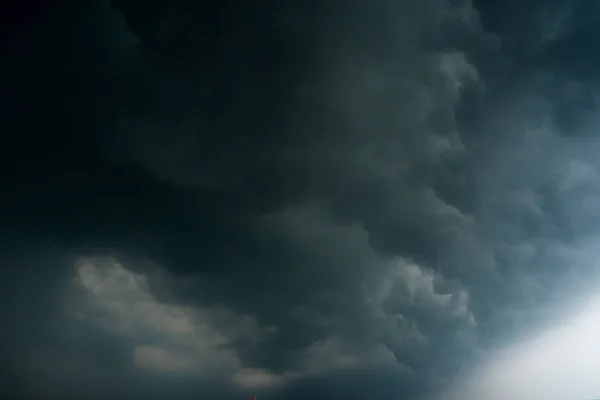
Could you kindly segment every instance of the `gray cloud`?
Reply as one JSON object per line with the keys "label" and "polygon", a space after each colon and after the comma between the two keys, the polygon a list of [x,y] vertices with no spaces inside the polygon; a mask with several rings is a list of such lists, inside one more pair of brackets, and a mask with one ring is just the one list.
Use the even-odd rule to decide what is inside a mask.
{"label": "gray cloud", "polygon": [[[15,372],[13,387],[36,382],[25,394],[60,396],[181,397],[236,398],[255,394],[268,398],[399,397],[408,399],[499,396],[546,398],[551,391],[537,377],[548,372],[558,387],[566,382],[555,369],[538,368],[547,349],[566,349],[548,355],[548,364],[569,366],[564,378],[597,366],[571,356],[597,344],[591,336],[576,336],[593,325],[585,314],[568,334],[558,328],[595,289],[600,177],[595,130],[597,81],[588,64],[565,50],[564,43],[581,43],[590,25],[583,13],[585,1],[550,6],[543,0],[524,11],[510,1],[501,10],[481,2],[440,0],[414,1],[381,0],[367,4],[358,1],[255,6],[228,2],[240,15],[215,5],[202,9],[183,2],[142,7],[126,1],[98,2],[78,14],[83,39],[74,49],[92,60],[78,66],[84,79],[93,82],[102,133],[94,143],[93,164],[78,164],[79,170],[12,193],[8,201],[20,217],[6,218],[16,234],[6,238],[9,272],[30,264],[30,270],[5,275],[34,294],[27,306],[18,290],[5,289],[5,315],[30,314],[32,323],[18,322],[6,343],[16,343],[2,367]],[[581,392],[564,390],[564,396],[600,391],[585,374]],[[532,370],[527,391],[516,391],[528,377]],[[50,248],[37,258],[22,256]]]}
{"label": "gray cloud", "polygon": [[245,343],[262,341],[270,329],[262,327],[252,316],[237,315],[222,307],[203,309],[159,302],[152,294],[145,276],[133,273],[112,259],[100,260],[84,259],[77,262],[74,285],[82,292],[83,298],[74,298],[68,308],[75,318],[97,325],[102,329],[126,340],[130,340],[133,351],[133,363],[136,368],[194,375],[209,378],[214,374],[220,376],[225,373],[233,375],[234,383],[254,388],[276,383],[278,378],[260,370],[245,369],[230,344],[242,338],[248,339]]}

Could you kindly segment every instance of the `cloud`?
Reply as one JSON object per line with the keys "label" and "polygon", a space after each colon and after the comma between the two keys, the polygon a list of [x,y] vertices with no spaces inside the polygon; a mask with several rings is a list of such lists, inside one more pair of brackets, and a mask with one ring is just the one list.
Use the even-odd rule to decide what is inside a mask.
{"label": "cloud", "polygon": [[598,300],[596,295],[578,302],[573,316],[558,322],[542,333],[502,349],[485,363],[479,371],[474,371],[463,381],[465,385],[459,389],[459,398],[505,398],[509,396],[516,399],[537,398],[587,398],[596,396],[600,389],[595,379],[599,366],[597,360],[590,356],[598,347]]}
{"label": "cloud", "polygon": [[317,341],[296,350],[296,362],[283,372],[271,371],[249,364],[238,351],[238,346],[258,345],[262,342],[268,347],[267,340],[277,332],[277,327],[263,327],[253,317],[237,314],[224,307],[205,308],[196,306],[186,306],[158,299],[152,292],[146,275],[133,272],[111,257],[82,257],[76,262],[66,309],[71,317],[85,324],[97,327],[107,334],[113,335],[130,347],[131,358],[129,362],[142,374],[164,379],[168,375],[185,376],[195,379],[222,379],[238,386],[243,390],[251,389],[261,391],[285,386],[291,382],[313,376],[322,376],[341,370],[396,364],[394,357],[385,346],[375,341],[364,342],[361,349],[344,337],[333,337]]}
{"label": "cloud", "polygon": [[72,298],[66,308],[74,317],[94,325],[129,342],[132,348],[132,363],[137,368],[166,373],[176,373],[204,378],[235,375],[235,382],[243,385],[260,386],[260,382],[267,385],[276,380],[265,372],[247,370],[232,344],[241,339],[246,339],[250,342],[262,341],[270,330],[263,327],[251,316],[239,315],[223,307],[203,308],[166,303],[160,300],[152,293],[146,275],[133,273],[113,258],[82,258],[76,262],[73,290],[79,294]]}
{"label": "cloud", "polygon": [[[32,393],[60,396],[93,394],[98,397],[234,398],[256,394],[273,398],[398,397],[422,399],[442,394],[495,395],[526,389],[535,398],[549,393],[537,378],[548,372],[557,385],[565,382],[553,368],[565,362],[575,370],[593,366],[569,355],[593,339],[577,335],[589,325],[555,332],[576,338],[566,351],[550,354],[552,349],[567,348],[551,332],[555,321],[571,321],[573,301],[594,292],[597,268],[599,174],[595,61],[583,62],[570,52],[591,38],[583,1],[545,9],[546,1],[534,2],[528,10],[509,0],[499,7],[484,2],[451,0],[350,2],[268,2],[260,6],[244,2],[212,2],[205,8],[182,2],[142,5],[124,0],[99,3],[69,13],[71,24],[57,22],[56,54],[73,54],[63,63],[41,57],[56,72],[71,64],[78,73],[42,73],[47,64],[28,62],[54,85],[39,106],[13,125],[44,131],[55,127],[57,147],[43,147],[45,156],[26,174],[28,185],[16,185],[0,201],[8,212],[1,242],[2,315],[16,327],[2,346],[8,355],[0,366]],[[31,166],[35,158],[25,152],[18,165]],[[548,350],[544,369],[539,349]],[[507,357],[502,348],[520,349]]]}

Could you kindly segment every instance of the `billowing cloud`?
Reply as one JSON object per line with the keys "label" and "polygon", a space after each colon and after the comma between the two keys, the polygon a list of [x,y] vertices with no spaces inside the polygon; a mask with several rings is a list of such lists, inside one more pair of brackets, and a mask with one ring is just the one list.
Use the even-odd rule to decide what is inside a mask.
{"label": "billowing cloud", "polygon": [[113,259],[84,259],[78,260],[75,268],[74,289],[82,292],[71,300],[67,307],[74,317],[96,325],[107,332],[118,336],[129,342],[132,348],[132,364],[137,368],[162,372],[184,374],[207,379],[213,377],[233,376],[236,384],[258,387],[276,382],[276,377],[270,377],[268,373],[245,368],[232,344],[243,339],[248,343],[263,341],[269,333],[269,328],[262,327],[255,318],[245,315],[238,315],[224,307],[201,308],[171,304],[161,301],[154,296],[144,275],[132,272]]}
{"label": "billowing cloud", "polygon": [[[7,355],[0,363],[8,392],[54,397],[125,398],[304,398],[393,397],[413,399],[504,397],[599,396],[590,371],[598,366],[584,357],[596,347],[594,314],[581,311],[597,292],[600,182],[597,61],[591,51],[599,7],[584,1],[533,1],[526,9],[517,1],[405,0],[252,3],[239,1],[141,3],[119,0],[92,2],[78,8],[48,12],[10,38],[6,85],[10,111],[2,122],[8,133],[6,170],[14,175],[0,198],[3,213],[0,246],[1,316],[12,324],[0,348]],[[568,391],[568,382],[579,382],[579,390]]]}

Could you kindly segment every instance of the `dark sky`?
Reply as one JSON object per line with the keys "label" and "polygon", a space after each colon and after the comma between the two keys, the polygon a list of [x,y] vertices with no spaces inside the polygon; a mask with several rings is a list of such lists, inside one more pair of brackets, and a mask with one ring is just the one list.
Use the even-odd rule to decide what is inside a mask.
{"label": "dark sky", "polygon": [[592,0],[282,0],[83,1],[9,2],[2,14],[0,79],[0,392],[16,399],[202,399],[215,400],[260,399],[537,400],[600,399],[600,155],[600,3]]}

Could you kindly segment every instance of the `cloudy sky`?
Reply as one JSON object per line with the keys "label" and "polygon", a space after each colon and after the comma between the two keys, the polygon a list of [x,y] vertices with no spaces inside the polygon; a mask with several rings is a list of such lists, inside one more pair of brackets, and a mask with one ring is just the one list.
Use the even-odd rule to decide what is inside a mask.
{"label": "cloudy sky", "polygon": [[600,3],[592,0],[354,0],[174,1],[92,0],[83,2],[55,1],[38,8],[13,7],[2,23],[0,177],[0,392],[22,399],[200,399],[217,400],[260,399],[537,400],[600,399],[600,229],[600,23]]}

